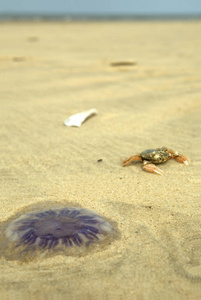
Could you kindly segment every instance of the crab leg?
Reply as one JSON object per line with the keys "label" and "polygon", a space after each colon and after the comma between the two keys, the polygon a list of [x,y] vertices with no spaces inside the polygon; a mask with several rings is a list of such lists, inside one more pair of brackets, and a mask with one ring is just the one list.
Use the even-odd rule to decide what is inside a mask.
{"label": "crab leg", "polygon": [[186,156],[182,154],[180,154],[177,152],[170,149],[167,151],[172,154],[172,158],[174,158],[177,162],[185,164],[187,167],[190,162],[190,159]]}
{"label": "crab leg", "polygon": [[124,161],[123,162],[123,167],[124,167],[129,164],[133,161],[135,160],[138,161],[142,161],[141,157],[139,156],[141,155],[134,155],[132,156],[128,159]]}
{"label": "crab leg", "polygon": [[150,162],[145,160],[143,162],[143,168],[145,171],[161,175],[163,175],[163,171]]}
{"label": "crab leg", "polygon": [[179,154],[181,155],[179,155],[173,158],[177,161],[177,162],[185,164],[187,167],[190,162],[190,160],[187,156],[183,155]]}

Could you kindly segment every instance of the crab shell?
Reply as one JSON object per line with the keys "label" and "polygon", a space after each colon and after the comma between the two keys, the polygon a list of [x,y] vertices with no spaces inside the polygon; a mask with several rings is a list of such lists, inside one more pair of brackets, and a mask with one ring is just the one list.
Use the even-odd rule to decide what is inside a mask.
{"label": "crab shell", "polygon": [[168,160],[172,155],[173,154],[169,153],[167,148],[163,147],[164,148],[152,149],[148,149],[144,151],[140,154],[140,158],[141,156],[142,160],[146,160],[151,162],[155,164],[162,163]]}

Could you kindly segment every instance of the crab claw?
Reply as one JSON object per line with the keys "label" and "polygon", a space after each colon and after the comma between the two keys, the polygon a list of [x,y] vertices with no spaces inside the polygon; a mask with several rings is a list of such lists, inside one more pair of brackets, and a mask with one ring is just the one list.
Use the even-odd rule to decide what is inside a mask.
{"label": "crab claw", "polygon": [[138,161],[142,161],[142,159],[139,154],[135,155],[132,156],[128,159],[124,161],[123,160],[123,165],[122,166],[124,167],[129,164],[133,161],[136,161],[134,160]]}
{"label": "crab claw", "polygon": [[163,175],[163,171],[157,167],[153,164],[148,161],[144,161],[143,164],[143,168],[145,171],[161,175]]}
{"label": "crab claw", "polygon": [[173,158],[177,161],[177,162],[185,164],[187,167],[190,162],[190,160],[187,156],[180,154],[182,155],[179,155]]}

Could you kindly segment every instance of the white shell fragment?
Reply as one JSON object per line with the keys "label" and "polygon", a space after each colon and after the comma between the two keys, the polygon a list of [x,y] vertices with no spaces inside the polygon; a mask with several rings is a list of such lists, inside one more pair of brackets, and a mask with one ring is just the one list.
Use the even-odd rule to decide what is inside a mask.
{"label": "white shell fragment", "polygon": [[97,110],[95,109],[90,109],[90,110],[79,113],[76,114],[71,116],[64,121],[64,124],[67,126],[71,126],[80,127],[83,122],[87,119],[93,115],[97,114]]}

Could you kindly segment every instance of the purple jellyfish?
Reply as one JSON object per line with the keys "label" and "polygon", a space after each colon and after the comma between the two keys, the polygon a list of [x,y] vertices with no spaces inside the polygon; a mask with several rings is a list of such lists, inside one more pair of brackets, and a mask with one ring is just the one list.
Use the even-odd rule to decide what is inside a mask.
{"label": "purple jellyfish", "polygon": [[14,243],[17,247],[22,246],[27,250],[32,249],[32,250],[41,249],[50,249],[62,247],[65,248],[72,248],[84,246],[87,247],[92,244],[101,242],[109,236],[113,232],[113,228],[109,222],[91,210],[71,207],[68,207],[60,209],[52,209],[44,211],[34,212],[24,214],[10,223],[5,230],[6,237],[8,241]]}

